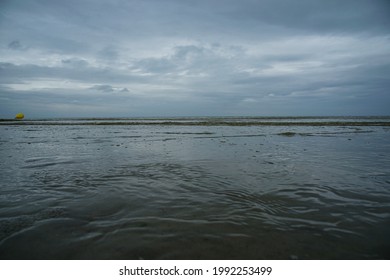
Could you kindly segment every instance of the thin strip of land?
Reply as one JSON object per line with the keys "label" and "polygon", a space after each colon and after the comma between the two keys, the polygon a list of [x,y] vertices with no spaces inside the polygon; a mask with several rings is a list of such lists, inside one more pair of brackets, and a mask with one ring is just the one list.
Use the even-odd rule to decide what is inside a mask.
{"label": "thin strip of land", "polygon": [[5,125],[9,126],[16,125],[20,126],[23,125],[27,126],[40,125],[50,125],[54,126],[65,125],[87,125],[92,126],[96,125],[105,126],[341,126],[390,126],[390,122],[384,121],[325,121],[303,122],[279,121],[275,122],[269,121],[196,121],[68,121],[28,121],[4,120],[0,121],[0,125]]}

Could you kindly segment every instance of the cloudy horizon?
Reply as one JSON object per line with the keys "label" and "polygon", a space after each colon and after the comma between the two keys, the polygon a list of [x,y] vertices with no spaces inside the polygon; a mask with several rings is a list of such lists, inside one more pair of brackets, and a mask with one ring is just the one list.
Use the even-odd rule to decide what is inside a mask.
{"label": "cloudy horizon", "polygon": [[301,0],[297,1],[277,0],[204,0],[196,1],[174,0],[134,0],[126,1],[82,0],[57,1],[39,0],[30,1],[7,0],[0,2],[0,118],[13,118],[18,111],[31,118],[54,117],[141,117],[164,116],[236,116],[243,115],[272,116],[345,115],[390,115],[390,2],[385,0],[347,0],[339,1]]}

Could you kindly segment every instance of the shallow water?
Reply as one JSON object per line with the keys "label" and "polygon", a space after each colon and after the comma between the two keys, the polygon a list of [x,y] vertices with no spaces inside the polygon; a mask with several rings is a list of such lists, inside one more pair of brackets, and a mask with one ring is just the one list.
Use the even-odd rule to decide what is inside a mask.
{"label": "shallow water", "polygon": [[390,259],[390,128],[385,126],[269,126],[123,125],[46,125],[42,121],[36,124],[0,126],[0,258],[7,259]]}

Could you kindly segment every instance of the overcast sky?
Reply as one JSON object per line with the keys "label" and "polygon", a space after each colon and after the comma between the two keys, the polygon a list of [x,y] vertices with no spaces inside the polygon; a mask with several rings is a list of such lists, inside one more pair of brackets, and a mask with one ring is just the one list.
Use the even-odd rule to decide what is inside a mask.
{"label": "overcast sky", "polygon": [[47,117],[126,117],[161,116],[314,115],[390,115],[390,0],[384,0],[58,0],[0,0],[0,118],[12,118],[20,111],[30,118]]}

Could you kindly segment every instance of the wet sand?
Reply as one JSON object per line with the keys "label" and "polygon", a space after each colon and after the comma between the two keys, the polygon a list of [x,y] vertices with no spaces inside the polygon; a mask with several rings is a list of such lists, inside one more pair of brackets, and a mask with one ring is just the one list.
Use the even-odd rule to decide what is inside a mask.
{"label": "wet sand", "polygon": [[[294,120],[282,119],[284,125],[252,125],[252,119],[210,120],[216,123],[239,123],[240,125],[203,125],[205,119],[180,119],[180,125],[173,124],[178,120],[137,120],[138,125],[131,125],[128,119],[108,120],[119,125],[109,125],[106,120],[48,120],[14,122],[0,126],[0,258],[5,259],[389,259],[390,245],[390,131],[386,125],[300,125]],[[346,120],[332,119],[321,122],[344,123]],[[373,120],[349,120],[366,123]],[[106,125],[95,125],[101,121]]]}

